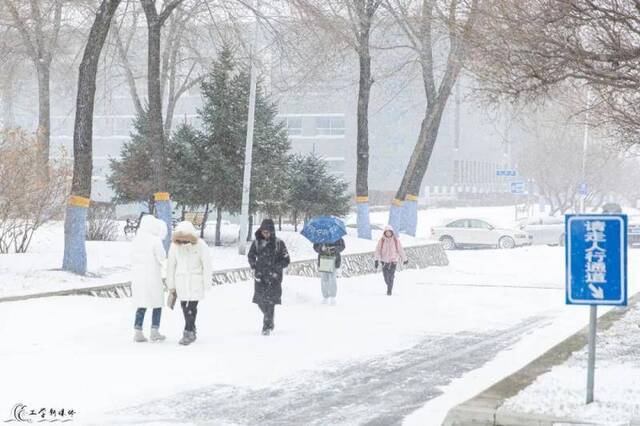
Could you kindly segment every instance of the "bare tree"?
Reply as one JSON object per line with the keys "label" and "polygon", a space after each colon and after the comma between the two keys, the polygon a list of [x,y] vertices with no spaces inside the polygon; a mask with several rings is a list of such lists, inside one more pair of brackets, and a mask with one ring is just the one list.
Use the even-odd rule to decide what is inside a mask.
{"label": "bare tree", "polygon": [[112,19],[119,5],[122,0],[102,0],[98,8],[88,36],[79,70],[74,129],[74,162],[70,201],[67,207],[65,222],[65,244],[63,264],[63,269],[79,274],[85,274],[87,265],[85,239],[86,241],[86,217],[91,194],[92,169],[93,114],[94,108],[97,70],[101,52],[108,34]]}
{"label": "bare tree", "polygon": [[479,0],[386,0],[385,5],[408,41],[408,45],[421,69],[426,99],[425,115],[421,125],[419,135],[390,212],[390,223],[400,231],[415,235],[417,223],[417,197],[433,151],[445,107],[466,60],[479,10]]}
{"label": "bare tree", "polygon": [[[554,102],[546,102],[545,107],[535,111],[529,108],[520,123],[523,129],[516,157],[519,171],[525,179],[533,181],[540,195],[550,207],[551,214],[579,211],[580,200],[582,196],[579,192],[580,185],[586,182],[588,190],[584,204],[596,211],[608,197],[633,201],[639,192],[628,183],[636,181],[640,177],[635,160],[625,158],[619,146],[615,146],[606,134],[592,131],[591,142],[584,153],[583,136],[584,125],[581,115],[576,113],[581,107],[580,102],[569,106]],[[583,167],[583,160],[587,167]]]}
{"label": "bare tree", "polygon": [[359,76],[357,110],[357,147],[356,198],[358,206],[358,237],[371,239],[368,204],[369,130],[368,118],[371,89],[374,81],[371,69],[371,37],[382,0],[330,0],[324,1],[302,0],[292,1],[304,15],[309,18],[309,22],[315,25],[325,32],[348,46],[356,53],[359,63]]}
{"label": "bare tree", "polygon": [[640,55],[640,2],[619,0],[604,1],[588,0],[535,0],[524,2],[516,0],[487,2],[481,17],[481,30],[474,39],[473,69],[481,82],[480,90],[489,98],[500,98],[538,100],[553,94],[558,87],[566,83],[588,88],[594,97],[591,107],[599,117],[598,124],[610,128],[619,141],[636,144],[640,120],[639,98],[640,74],[638,63]]}
{"label": "bare tree", "polygon": [[34,234],[42,225],[60,216],[64,208],[65,200],[68,193],[71,168],[67,161],[52,159],[46,175],[32,165],[41,159],[42,145],[33,137],[26,135],[23,129],[4,130],[0,135],[0,253],[7,253],[11,251],[18,253],[26,252]]}
{"label": "bare tree", "polygon": [[165,145],[165,137],[162,112],[162,90],[160,65],[161,61],[161,30],[173,12],[184,0],[173,0],[165,4],[162,10],[158,13],[155,0],[140,0],[146,17],[148,32],[148,68],[147,72],[148,92],[148,107],[149,139],[152,150],[152,165],[156,216],[165,221],[168,231],[164,243],[167,250],[170,242],[172,215],[172,209],[169,197],[166,174]]}
{"label": "bare tree", "polygon": [[25,58],[20,52],[19,43],[16,43],[16,38],[14,33],[15,29],[10,27],[5,26],[2,30],[2,35],[0,38],[0,56],[5,60],[0,66],[0,75],[2,76],[0,82],[0,97],[2,104],[2,127],[6,129],[15,127],[15,105],[16,85],[19,78],[19,73],[22,69]]}
{"label": "bare tree", "polygon": [[[204,10],[203,1],[197,0],[185,3],[176,9],[167,22],[167,30],[161,33],[162,38],[161,69],[160,73],[161,91],[162,96],[165,100],[163,104],[165,111],[163,119],[165,138],[170,136],[176,107],[180,98],[192,88],[201,82],[204,74],[201,69],[207,62],[198,45],[201,30],[192,24],[196,15]],[[120,66],[123,70],[125,79],[137,114],[141,115],[145,113],[137,82],[142,77],[146,77],[146,73],[136,68],[136,56],[139,47],[136,36],[138,32],[138,23],[141,11],[131,4],[129,10],[124,11],[121,24],[114,28],[113,37]]]}
{"label": "bare tree", "polygon": [[16,28],[20,35],[25,52],[33,62],[36,72],[38,83],[38,127],[36,133],[39,141],[45,148],[42,153],[43,157],[43,164],[47,164],[49,157],[50,133],[50,70],[54,54],[58,46],[62,17],[62,12],[64,0],[30,0],[27,5],[25,1],[5,0],[5,6],[11,19],[8,23]]}

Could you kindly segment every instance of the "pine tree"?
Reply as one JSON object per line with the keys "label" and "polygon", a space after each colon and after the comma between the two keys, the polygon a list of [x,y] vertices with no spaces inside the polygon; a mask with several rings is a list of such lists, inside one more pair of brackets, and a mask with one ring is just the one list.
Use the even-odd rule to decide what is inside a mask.
{"label": "pine tree", "polygon": [[107,183],[115,193],[114,201],[120,203],[126,203],[146,201],[153,190],[151,159],[151,148],[148,142],[148,123],[146,111],[143,115],[138,115],[133,122],[133,129],[130,134],[131,140],[122,145],[120,153],[120,159],[110,159],[111,174],[107,178]]}
{"label": "pine tree", "polygon": [[300,219],[307,220],[315,216],[328,215],[343,217],[349,212],[349,195],[347,191],[348,185],[344,181],[329,173],[325,162],[313,154],[305,156],[297,155],[293,157],[289,175],[290,189],[288,203],[297,231],[297,224]]}

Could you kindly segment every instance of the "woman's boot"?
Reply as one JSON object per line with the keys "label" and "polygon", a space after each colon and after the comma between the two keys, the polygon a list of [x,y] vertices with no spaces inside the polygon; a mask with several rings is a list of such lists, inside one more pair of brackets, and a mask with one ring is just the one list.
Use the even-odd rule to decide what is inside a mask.
{"label": "woman's boot", "polygon": [[134,342],[139,343],[143,342],[147,342],[148,340],[144,335],[142,331],[143,330],[135,329],[134,340]]}
{"label": "woman's boot", "polygon": [[151,328],[150,336],[150,340],[153,342],[164,341],[166,338],[167,337],[161,334],[160,335],[158,328]]}

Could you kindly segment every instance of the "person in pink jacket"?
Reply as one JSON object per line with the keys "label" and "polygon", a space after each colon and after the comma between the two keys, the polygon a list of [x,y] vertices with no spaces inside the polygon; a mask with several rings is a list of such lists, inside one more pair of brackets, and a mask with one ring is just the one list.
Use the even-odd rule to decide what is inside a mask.
{"label": "person in pink jacket", "polygon": [[392,293],[395,273],[398,262],[402,262],[403,264],[407,264],[408,260],[401,243],[399,239],[396,235],[392,227],[388,224],[385,228],[382,236],[378,242],[374,255],[376,271],[380,263],[382,264],[382,270],[385,282],[387,286],[387,295],[391,297]]}

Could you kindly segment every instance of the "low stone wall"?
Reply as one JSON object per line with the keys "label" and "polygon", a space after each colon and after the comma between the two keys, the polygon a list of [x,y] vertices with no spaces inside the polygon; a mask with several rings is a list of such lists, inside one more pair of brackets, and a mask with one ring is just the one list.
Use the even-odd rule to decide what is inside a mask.
{"label": "low stone wall", "polygon": [[[29,299],[33,298],[69,295],[87,295],[99,297],[121,298],[131,296],[131,287],[130,282],[116,284],[35,294],[0,298],[0,302],[5,302]],[[401,268],[408,269],[420,269],[432,266],[448,266],[448,258],[441,244],[436,243],[405,248],[409,263]],[[342,257],[342,264],[341,271],[343,278],[375,273],[373,252],[347,254]],[[214,271],[212,278],[212,285],[219,285],[235,283],[252,280],[254,275],[249,267]],[[318,277],[317,260],[296,261],[291,263],[285,273],[288,275],[310,277]]]}
{"label": "low stone wall", "polygon": [[[420,269],[432,266],[444,266],[448,265],[448,258],[441,244],[437,243],[408,247],[405,249],[409,262],[403,269]],[[349,254],[342,256],[342,263],[341,272],[343,277],[349,277],[375,273],[373,252],[363,253]],[[215,271],[212,278],[213,285],[217,285],[240,282],[253,279],[253,276],[250,267],[243,268]],[[317,260],[312,260],[296,261],[291,263],[286,271],[287,275],[310,277],[318,277]]]}

